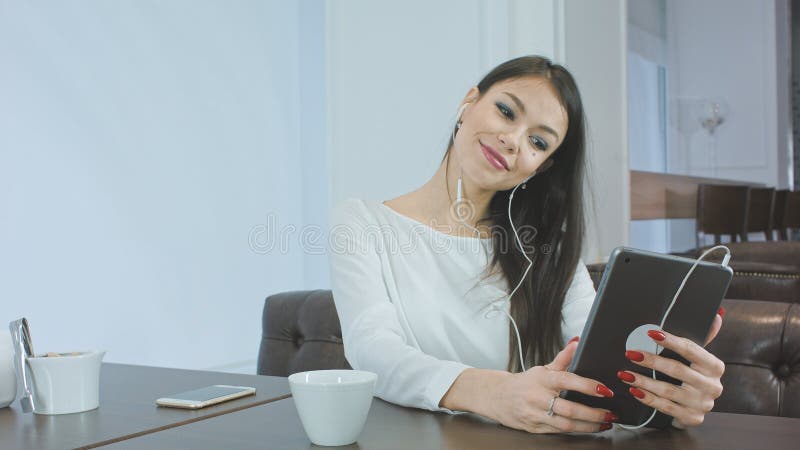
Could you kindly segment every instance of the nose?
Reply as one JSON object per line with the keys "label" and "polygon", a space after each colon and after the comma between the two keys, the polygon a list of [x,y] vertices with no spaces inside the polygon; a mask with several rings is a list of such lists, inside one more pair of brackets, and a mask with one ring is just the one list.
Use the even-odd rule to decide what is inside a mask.
{"label": "nose", "polygon": [[516,153],[520,146],[519,142],[523,133],[519,130],[509,130],[498,135],[498,140],[501,144],[503,148],[511,153]]}

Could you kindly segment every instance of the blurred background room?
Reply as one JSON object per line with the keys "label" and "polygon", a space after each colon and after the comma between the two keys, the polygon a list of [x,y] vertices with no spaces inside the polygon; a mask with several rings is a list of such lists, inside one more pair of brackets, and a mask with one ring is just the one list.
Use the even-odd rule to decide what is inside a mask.
{"label": "blurred background room", "polygon": [[327,0],[74,0],[0,0],[0,311],[5,321],[27,316],[40,351],[105,348],[107,362],[255,373],[264,297],[278,292],[330,288],[326,255],[328,210],[348,196],[383,201],[423,185],[441,161],[459,103],[469,88],[497,63],[525,54],[542,54],[571,69],[581,90],[589,124],[589,226],[584,261],[602,263],[619,244],[678,254],[712,242],[712,235],[699,233],[695,207],[700,184],[740,185],[796,191],[800,174],[797,135],[792,132],[800,99],[800,1],[796,0]]}

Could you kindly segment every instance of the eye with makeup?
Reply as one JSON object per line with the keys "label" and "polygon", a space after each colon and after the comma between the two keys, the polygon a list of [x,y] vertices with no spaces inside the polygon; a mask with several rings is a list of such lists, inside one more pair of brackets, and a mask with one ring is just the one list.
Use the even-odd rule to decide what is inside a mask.
{"label": "eye with makeup", "polygon": [[531,143],[537,148],[542,151],[547,151],[548,147],[548,145],[546,141],[545,140],[538,136],[530,136]]}
{"label": "eye with makeup", "polygon": [[[501,102],[495,102],[496,106],[502,115],[507,119],[511,121],[514,121],[516,117],[513,110],[508,106]],[[545,151],[548,149],[548,145],[546,141],[539,136],[534,135],[529,137],[530,142],[533,147],[541,151]]]}

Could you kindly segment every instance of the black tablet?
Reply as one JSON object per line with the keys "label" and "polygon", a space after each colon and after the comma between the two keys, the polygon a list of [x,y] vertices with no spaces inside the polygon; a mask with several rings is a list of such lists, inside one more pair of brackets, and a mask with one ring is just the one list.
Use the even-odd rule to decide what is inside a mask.
{"label": "black tablet", "polygon": [[[653,410],[632,397],[628,391],[630,386],[617,379],[617,371],[625,370],[652,377],[652,370],[638,366],[625,358],[626,346],[637,339],[634,330],[648,324],[659,324],[682,281],[694,263],[693,259],[623,247],[618,247],[611,253],[569,371],[602,382],[616,393],[613,398],[592,397],[573,391],[563,391],[560,397],[594,407],[609,409],[618,415],[622,424],[639,425],[649,418]],[[711,261],[720,261],[720,255],[712,254],[698,264],[670,312],[663,329],[675,335],[684,337],[703,345],[733,275],[732,268]],[[670,423],[671,417],[659,413],[648,426],[662,429]],[[683,358],[664,348],[661,355],[686,362]],[[677,380],[657,372],[657,379],[679,384]]]}

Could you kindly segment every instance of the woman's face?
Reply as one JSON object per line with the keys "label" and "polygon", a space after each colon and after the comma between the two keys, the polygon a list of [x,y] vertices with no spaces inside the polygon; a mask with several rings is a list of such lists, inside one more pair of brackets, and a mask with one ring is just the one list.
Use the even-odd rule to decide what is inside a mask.
{"label": "woman's face", "polygon": [[564,139],[568,125],[567,113],[560,103],[555,90],[545,78],[527,77],[497,82],[480,98],[477,88],[472,88],[465,99],[467,106],[461,117],[462,124],[455,137],[453,151],[462,168],[463,174],[481,189],[497,191],[510,189],[525,180],[556,151]]}

